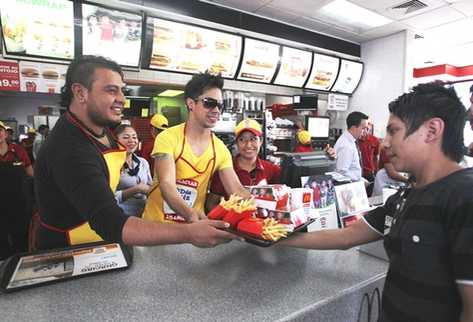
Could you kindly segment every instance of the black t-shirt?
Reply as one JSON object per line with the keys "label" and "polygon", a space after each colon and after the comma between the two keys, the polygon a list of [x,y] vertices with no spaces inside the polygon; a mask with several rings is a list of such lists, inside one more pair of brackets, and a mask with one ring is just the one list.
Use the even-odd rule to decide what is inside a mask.
{"label": "black t-shirt", "polygon": [[[58,121],[42,147],[35,164],[35,187],[41,221],[45,224],[61,230],[65,230],[81,224],[85,221],[88,221],[92,229],[105,240],[121,242],[123,226],[128,218],[117,204],[113,193],[109,185],[109,178],[107,166],[100,151],[106,148],[87,135],[67,112]],[[65,238],[44,230],[37,235],[37,247],[43,249],[68,246]],[[111,137],[108,137],[116,144]]]}
{"label": "black t-shirt", "polygon": [[383,293],[381,321],[427,321],[431,322],[442,321],[458,321],[461,311],[461,300],[457,284],[473,284],[473,169],[463,169],[419,189],[404,189],[388,199],[385,206],[376,208],[363,217],[370,227],[384,236],[384,243],[390,262]]}

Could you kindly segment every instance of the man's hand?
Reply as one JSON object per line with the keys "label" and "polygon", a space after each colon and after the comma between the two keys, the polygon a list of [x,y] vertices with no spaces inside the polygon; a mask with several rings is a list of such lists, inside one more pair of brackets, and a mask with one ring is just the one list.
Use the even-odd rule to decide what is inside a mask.
{"label": "man's hand", "polygon": [[328,156],[329,158],[334,159],[336,158],[336,152],[334,148],[330,147],[331,146],[327,144],[325,148],[324,147],[324,151]]}
{"label": "man's hand", "polygon": [[148,194],[148,193],[150,189],[152,187],[144,183],[140,183],[135,186],[137,193]]}
{"label": "man's hand", "polygon": [[191,214],[189,217],[187,221],[190,223],[197,222],[200,220],[208,219],[204,212],[199,210],[193,209],[191,210]]}
{"label": "man's hand", "polygon": [[188,231],[187,233],[189,237],[189,242],[195,246],[203,248],[207,248],[216,246],[222,243],[226,243],[238,238],[238,237],[234,235],[223,230],[224,229],[229,227],[229,224],[222,221],[216,220],[201,220],[187,225],[185,225]]}

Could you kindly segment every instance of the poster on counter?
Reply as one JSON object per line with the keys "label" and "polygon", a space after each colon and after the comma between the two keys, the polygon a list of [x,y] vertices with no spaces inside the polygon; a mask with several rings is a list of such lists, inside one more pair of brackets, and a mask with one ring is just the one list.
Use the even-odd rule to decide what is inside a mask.
{"label": "poster on counter", "polygon": [[330,93],[328,96],[327,110],[345,111],[348,109],[348,105],[349,99],[348,95]]}
{"label": "poster on counter", "polygon": [[341,92],[347,94],[352,94],[356,88],[361,79],[363,68],[363,64],[360,62],[351,61],[342,59],[341,61],[340,70],[338,77],[331,91]]}
{"label": "poster on counter", "polygon": [[128,266],[126,259],[119,244],[111,244],[88,247],[36,255],[25,256],[20,258],[6,288],[11,289],[77,276],[97,272],[126,267]]}
{"label": "poster on counter", "polygon": [[17,62],[5,61],[0,61],[0,91],[20,91],[19,65]]}
{"label": "poster on counter", "polygon": [[313,176],[309,176],[301,177],[301,183],[302,187],[312,189],[311,207],[315,212],[315,218],[318,218],[315,222],[308,226],[308,231],[315,231],[327,229],[338,229],[338,220],[336,204],[336,196],[333,181],[330,175],[315,175]]}
{"label": "poster on counter", "polygon": [[152,55],[150,61],[150,68],[156,69],[189,73],[196,73],[208,70],[213,73],[220,74],[224,77],[229,78],[234,78],[241,54],[242,39],[240,36],[198,27],[174,22],[156,18],[152,18],[154,27],[153,32],[153,38]]}
{"label": "poster on counter", "polygon": [[98,55],[110,58],[121,65],[127,66],[138,67],[139,63],[142,43],[142,16],[138,14],[121,11],[113,9],[107,9],[99,6],[88,4],[82,4],[82,43],[84,55]]}
{"label": "poster on counter", "polygon": [[4,42],[7,54],[40,56],[53,58],[70,59],[74,59],[74,27],[73,2],[68,0],[27,1],[23,0],[0,1],[1,20]]}
{"label": "poster on counter", "polygon": [[66,65],[20,61],[19,67],[20,69],[20,90],[26,92],[33,92],[55,94],[59,94],[61,89],[65,82],[65,76],[68,66]]}
{"label": "poster on counter", "polygon": [[281,59],[281,66],[274,82],[274,84],[281,85],[297,87],[302,87],[306,81],[307,77],[310,67],[312,59],[312,54],[311,52],[283,46],[283,51]]}
{"label": "poster on counter", "polygon": [[241,67],[237,78],[240,80],[244,80],[256,82],[270,83],[275,73],[279,60],[279,55],[280,45],[248,38],[246,38],[243,58]]}
{"label": "poster on counter", "polygon": [[308,81],[305,87],[311,89],[328,91],[332,88],[333,84],[337,78],[340,63],[340,59],[336,57],[315,53],[314,54],[314,61],[312,67],[311,73]]}
{"label": "poster on counter", "polygon": [[363,212],[368,211],[370,207],[365,187],[363,181],[359,181],[341,185],[337,185],[335,188],[336,198],[338,206],[339,215],[342,221],[343,226],[346,226],[356,221],[360,216]]}

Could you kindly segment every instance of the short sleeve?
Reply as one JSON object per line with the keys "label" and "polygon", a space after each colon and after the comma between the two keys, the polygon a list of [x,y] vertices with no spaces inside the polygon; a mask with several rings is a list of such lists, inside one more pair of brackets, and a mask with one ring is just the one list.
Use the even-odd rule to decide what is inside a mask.
{"label": "short sleeve", "polygon": [[215,141],[216,154],[217,158],[217,163],[215,167],[215,171],[217,171],[232,167],[233,167],[233,164],[232,157],[229,150],[228,149],[223,143],[220,139],[216,138]]}
{"label": "short sleeve", "polygon": [[178,140],[177,136],[172,134],[174,133],[169,130],[166,130],[162,132],[155,138],[153,149],[151,153],[151,157],[159,153],[161,153],[170,154],[174,156],[174,152],[175,148],[178,144]]}
{"label": "short sleeve", "polygon": [[473,286],[473,201],[469,201],[456,208],[452,214],[448,223],[448,228],[450,251],[453,261],[453,269],[454,277],[458,283],[467,283]]}

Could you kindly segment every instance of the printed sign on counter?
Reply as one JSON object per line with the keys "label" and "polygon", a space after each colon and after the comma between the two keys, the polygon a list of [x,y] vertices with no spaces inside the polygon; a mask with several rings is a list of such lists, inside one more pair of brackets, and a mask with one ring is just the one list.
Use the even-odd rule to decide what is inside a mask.
{"label": "printed sign on counter", "polygon": [[304,87],[317,90],[322,90],[326,91],[330,90],[337,77],[337,75],[340,63],[340,59],[336,57],[330,56],[314,53],[314,60],[312,70],[307,85]]}
{"label": "printed sign on counter", "polygon": [[86,55],[99,55],[110,58],[121,65],[138,67],[139,63],[141,48],[142,16],[137,14],[129,13],[117,10],[103,8],[99,6],[86,4],[82,4],[82,23],[83,29],[82,37],[83,53]]}
{"label": "printed sign on counter", "polygon": [[257,82],[268,83],[271,81],[275,73],[279,59],[279,51],[280,47],[279,45],[257,40],[246,38],[245,41],[245,49],[241,68],[238,77],[239,80],[245,80]]}
{"label": "printed sign on counter", "polygon": [[0,90],[15,91],[19,91],[20,89],[19,66],[17,62],[0,61]]}
{"label": "printed sign on counter", "polygon": [[19,65],[20,67],[20,90],[27,92],[34,92],[56,94],[60,93],[61,88],[65,82],[65,76],[68,66],[64,65],[31,62],[21,61]]}
{"label": "printed sign on counter", "polygon": [[297,87],[302,87],[306,81],[307,77],[310,67],[312,57],[312,53],[308,51],[305,51],[288,47],[283,47],[283,53],[281,59],[281,66],[274,82],[274,84],[281,85]]}
{"label": "printed sign on counter", "polygon": [[165,20],[153,18],[154,28],[152,54],[150,61],[150,68],[191,73],[203,72],[207,70],[214,73],[221,73],[222,77],[234,78],[240,57],[242,38],[239,36]]}
{"label": "printed sign on counter", "polygon": [[1,1],[0,7],[3,35],[7,54],[30,55],[68,59],[74,58],[74,27],[73,2],[65,0],[32,1],[16,0],[9,1]]}
{"label": "printed sign on counter", "polygon": [[363,64],[360,62],[351,61],[342,59],[340,69],[339,75],[332,89],[334,91],[348,94],[352,94],[355,89],[360,81],[362,74],[363,68]]}

